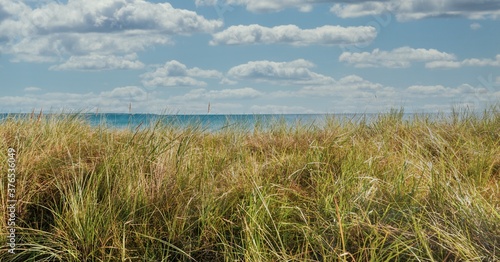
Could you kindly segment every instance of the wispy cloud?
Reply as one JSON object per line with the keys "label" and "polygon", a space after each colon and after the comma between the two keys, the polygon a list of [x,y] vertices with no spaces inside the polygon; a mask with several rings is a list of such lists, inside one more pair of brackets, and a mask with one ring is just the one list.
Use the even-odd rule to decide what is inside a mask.
{"label": "wispy cloud", "polygon": [[472,30],[477,30],[481,28],[482,27],[481,24],[480,24],[476,22],[475,22],[471,24],[470,27]]}
{"label": "wispy cloud", "polygon": [[317,113],[315,111],[302,106],[295,106],[277,105],[271,104],[273,105],[255,105],[250,108],[252,112],[258,114],[262,113],[281,114],[294,114],[313,113]]}
{"label": "wispy cloud", "polygon": [[93,54],[82,56],[72,56],[65,62],[59,65],[49,67],[50,70],[84,70],[82,71],[91,70],[102,70],[125,69],[142,69],[145,65],[141,62],[137,60],[137,55],[134,53],[126,56],[104,55]]}
{"label": "wispy cloud", "polygon": [[242,88],[216,90],[196,89],[189,92],[183,95],[171,97],[170,100],[175,101],[191,102],[195,100],[213,100],[236,99],[251,99],[260,97],[264,95],[263,93],[253,88],[247,87]]}
{"label": "wispy cloud", "polygon": [[38,92],[42,90],[41,88],[37,87],[29,86],[31,87],[28,87],[24,88],[24,91],[27,92]]}
{"label": "wispy cloud", "polygon": [[395,0],[358,0],[354,1],[338,0],[331,0],[329,1],[319,0],[221,0],[217,1],[213,0],[196,0],[196,5],[214,5],[218,4],[231,5],[238,5],[245,6],[248,11],[260,13],[267,12],[277,12],[287,8],[295,8],[304,12],[308,12],[312,10],[315,4],[332,3],[331,12],[340,17],[344,18],[377,15],[387,12],[393,13],[400,21],[423,19],[433,17],[465,17],[471,19],[498,19],[500,16],[500,2],[496,1],[480,1],[458,0],[409,0],[405,1]]}
{"label": "wispy cloud", "polygon": [[384,51],[379,49],[375,49],[371,52],[362,52],[358,53],[348,52],[344,52],[340,55],[339,60],[341,62],[345,62],[359,68],[374,67],[401,68],[410,67],[413,62],[451,61],[456,59],[455,55],[433,49],[426,49],[418,48],[418,49],[407,47],[403,47],[388,51]]}
{"label": "wispy cloud", "polygon": [[[414,110],[448,110],[452,104],[462,104],[480,106],[486,103],[500,99],[500,91],[490,90],[484,87],[465,84],[454,87],[443,85],[412,85],[405,88],[396,88],[368,80],[356,75],[349,75],[327,84],[303,86],[295,90],[288,89],[280,91],[260,91],[251,87],[211,90],[203,88],[193,89],[183,94],[177,95],[172,95],[162,98],[160,90],[151,91],[138,86],[124,86],[97,93],[57,92],[43,93],[39,90],[34,89],[21,96],[0,96],[0,109],[4,112],[30,112],[34,109],[43,108],[45,112],[62,110],[69,111],[112,112],[127,113],[131,103],[134,112],[167,113],[205,113],[209,101],[212,106],[212,112],[226,112],[233,110],[249,113],[318,113],[333,112],[337,113],[370,112],[378,112],[403,105]],[[319,101],[315,106],[310,106],[309,101]],[[294,101],[292,106],[289,101]]]}
{"label": "wispy cloud", "polygon": [[441,1],[429,0],[411,0],[407,1],[391,0],[380,0],[376,1],[366,0],[362,0],[352,3],[348,3],[344,1],[331,1],[336,2],[331,9],[331,12],[342,18],[359,17],[369,15],[378,15],[387,12],[394,14],[399,21],[415,20],[436,17],[463,17],[471,19],[498,19],[500,16],[500,2],[494,1],[440,0]]}
{"label": "wispy cloud", "polygon": [[500,65],[500,54],[493,59],[482,58],[482,59],[478,58],[475,58],[465,59],[461,61],[436,61],[428,62],[426,65],[427,68],[449,68],[472,67],[484,67],[488,66],[493,67],[499,67]]}

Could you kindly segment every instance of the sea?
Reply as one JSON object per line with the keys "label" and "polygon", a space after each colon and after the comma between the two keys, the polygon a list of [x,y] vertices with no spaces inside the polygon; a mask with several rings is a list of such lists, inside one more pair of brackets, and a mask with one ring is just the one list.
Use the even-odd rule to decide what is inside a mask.
{"label": "sea", "polygon": [[[43,114],[44,118],[53,116],[58,117],[77,117],[87,122],[92,126],[103,126],[114,129],[129,129],[146,128],[154,126],[159,123],[181,127],[191,127],[209,131],[215,131],[235,127],[251,130],[255,128],[267,128],[275,124],[284,124],[291,127],[298,124],[303,125],[316,126],[321,127],[326,121],[328,115],[324,114],[227,114],[180,115],[136,114],[108,113],[79,113],[77,114]],[[0,123],[10,118],[16,119],[39,118],[39,114],[15,113],[0,113]]]}

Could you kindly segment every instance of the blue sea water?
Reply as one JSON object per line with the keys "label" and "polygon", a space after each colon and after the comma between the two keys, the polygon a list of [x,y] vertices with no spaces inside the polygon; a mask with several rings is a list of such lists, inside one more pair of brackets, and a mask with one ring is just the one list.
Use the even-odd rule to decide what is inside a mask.
{"label": "blue sea water", "polygon": [[100,125],[104,125],[115,128],[132,128],[152,126],[159,122],[164,124],[173,125],[181,127],[187,127],[189,126],[199,128],[203,130],[214,131],[221,130],[226,128],[235,127],[251,130],[257,127],[265,128],[274,123],[284,123],[290,127],[297,124],[321,126],[326,119],[326,115],[318,114],[282,114],[284,115],[269,114],[249,115],[251,114],[233,115],[216,115],[212,114],[200,115],[163,115],[141,114],[90,114],[85,116],[91,125],[95,126]]}
{"label": "blue sea water", "polygon": [[[69,114],[55,115],[56,117],[61,116],[73,116],[82,118],[92,126],[105,126],[109,128],[126,129],[147,128],[155,125],[159,123],[184,127],[190,126],[209,131],[215,131],[236,126],[240,128],[251,130],[255,128],[266,128],[277,123],[283,123],[289,126],[293,126],[298,124],[312,126],[321,126],[326,122],[327,115],[323,114],[258,114],[254,115],[248,114],[243,114],[239,115],[235,114],[228,115],[216,114],[194,115],[167,115],[143,114],[97,113],[99,114]],[[26,114],[0,114],[0,123],[8,118],[38,118],[38,115]]]}

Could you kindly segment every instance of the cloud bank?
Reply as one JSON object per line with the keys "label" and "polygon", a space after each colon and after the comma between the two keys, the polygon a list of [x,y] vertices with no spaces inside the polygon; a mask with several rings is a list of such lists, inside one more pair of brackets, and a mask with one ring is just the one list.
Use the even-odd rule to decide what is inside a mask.
{"label": "cloud bank", "polygon": [[368,26],[348,27],[326,25],[312,29],[302,29],[294,25],[284,25],[272,27],[266,27],[255,24],[250,25],[244,25],[232,26],[220,32],[213,34],[213,38],[210,42],[211,45],[220,45],[224,44],[228,45],[259,44],[288,44],[297,46],[312,45],[349,45],[369,43],[375,39],[377,35],[377,30],[373,27]]}
{"label": "cloud bank", "polygon": [[[222,22],[218,20],[209,20],[192,11],[174,8],[170,3],[155,3],[139,0],[73,0],[66,3],[50,2],[33,8],[21,1],[0,0],[0,52],[13,55],[13,61],[46,62],[54,62],[69,59],[65,62],[53,68],[58,70],[81,69],[111,69],[115,68],[124,69],[136,69],[142,67],[140,62],[128,60],[124,57],[157,45],[173,44],[172,35],[188,35],[196,33],[211,33],[222,27]],[[75,66],[75,61],[85,62],[83,68]],[[103,58],[105,64],[98,62],[96,58]]]}
{"label": "cloud bank", "polygon": [[385,13],[391,13],[395,15],[397,19],[401,21],[414,20],[436,17],[464,17],[470,19],[498,19],[500,16],[500,2],[492,0],[481,1],[461,0],[408,0],[404,1],[398,0],[358,0],[354,1],[338,0],[233,0],[196,0],[196,5],[211,5],[244,6],[249,11],[258,13],[267,12],[278,12],[288,8],[295,8],[303,12],[310,12],[317,4],[332,4],[330,11],[339,17],[344,18],[348,18],[375,15],[379,15]]}
{"label": "cloud bank", "polygon": [[176,60],[172,60],[167,62],[163,65],[156,68],[153,72],[149,72],[141,75],[142,82],[145,86],[152,87],[178,87],[182,86],[193,87],[202,87],[207,85],[207,83],[198,79],[201,78],[215,78],[222,79],[223,74],[215,70],[204,70],[196,67],[190,68]]}

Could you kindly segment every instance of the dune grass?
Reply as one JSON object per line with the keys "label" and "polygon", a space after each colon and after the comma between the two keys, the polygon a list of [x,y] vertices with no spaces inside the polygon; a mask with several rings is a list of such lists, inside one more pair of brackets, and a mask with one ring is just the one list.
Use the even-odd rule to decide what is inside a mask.
{"label": "dune grass", "polygon": [[[0,261],[500,261],[500,107],[492,107],[479,115],[466,110],[440,116],[418,115],[406,120],[401,110],[394,110],[369,121],[363,117],[352,119],[330,116],[322,127],[301,124],[291,127],[279,122],[267,127],[248,130],[233,126],[214,132],[203,131],[199,126],[179,127],[158,123],[146,128],[115,130],[102,126],[92,127],[77,115],[44,116],[37,118],[8,119],[0,123],[0,160],[3,174],[7,167],[7,147],[17,150],[17,243],[15,255],[8,253],[5,240],[0,243]],[[2,203],[0,228],[7,228],[7,204],[6,179],[1,178],[0,199]],[[7,231],[2,229],[2,239],[6,239]]]}

